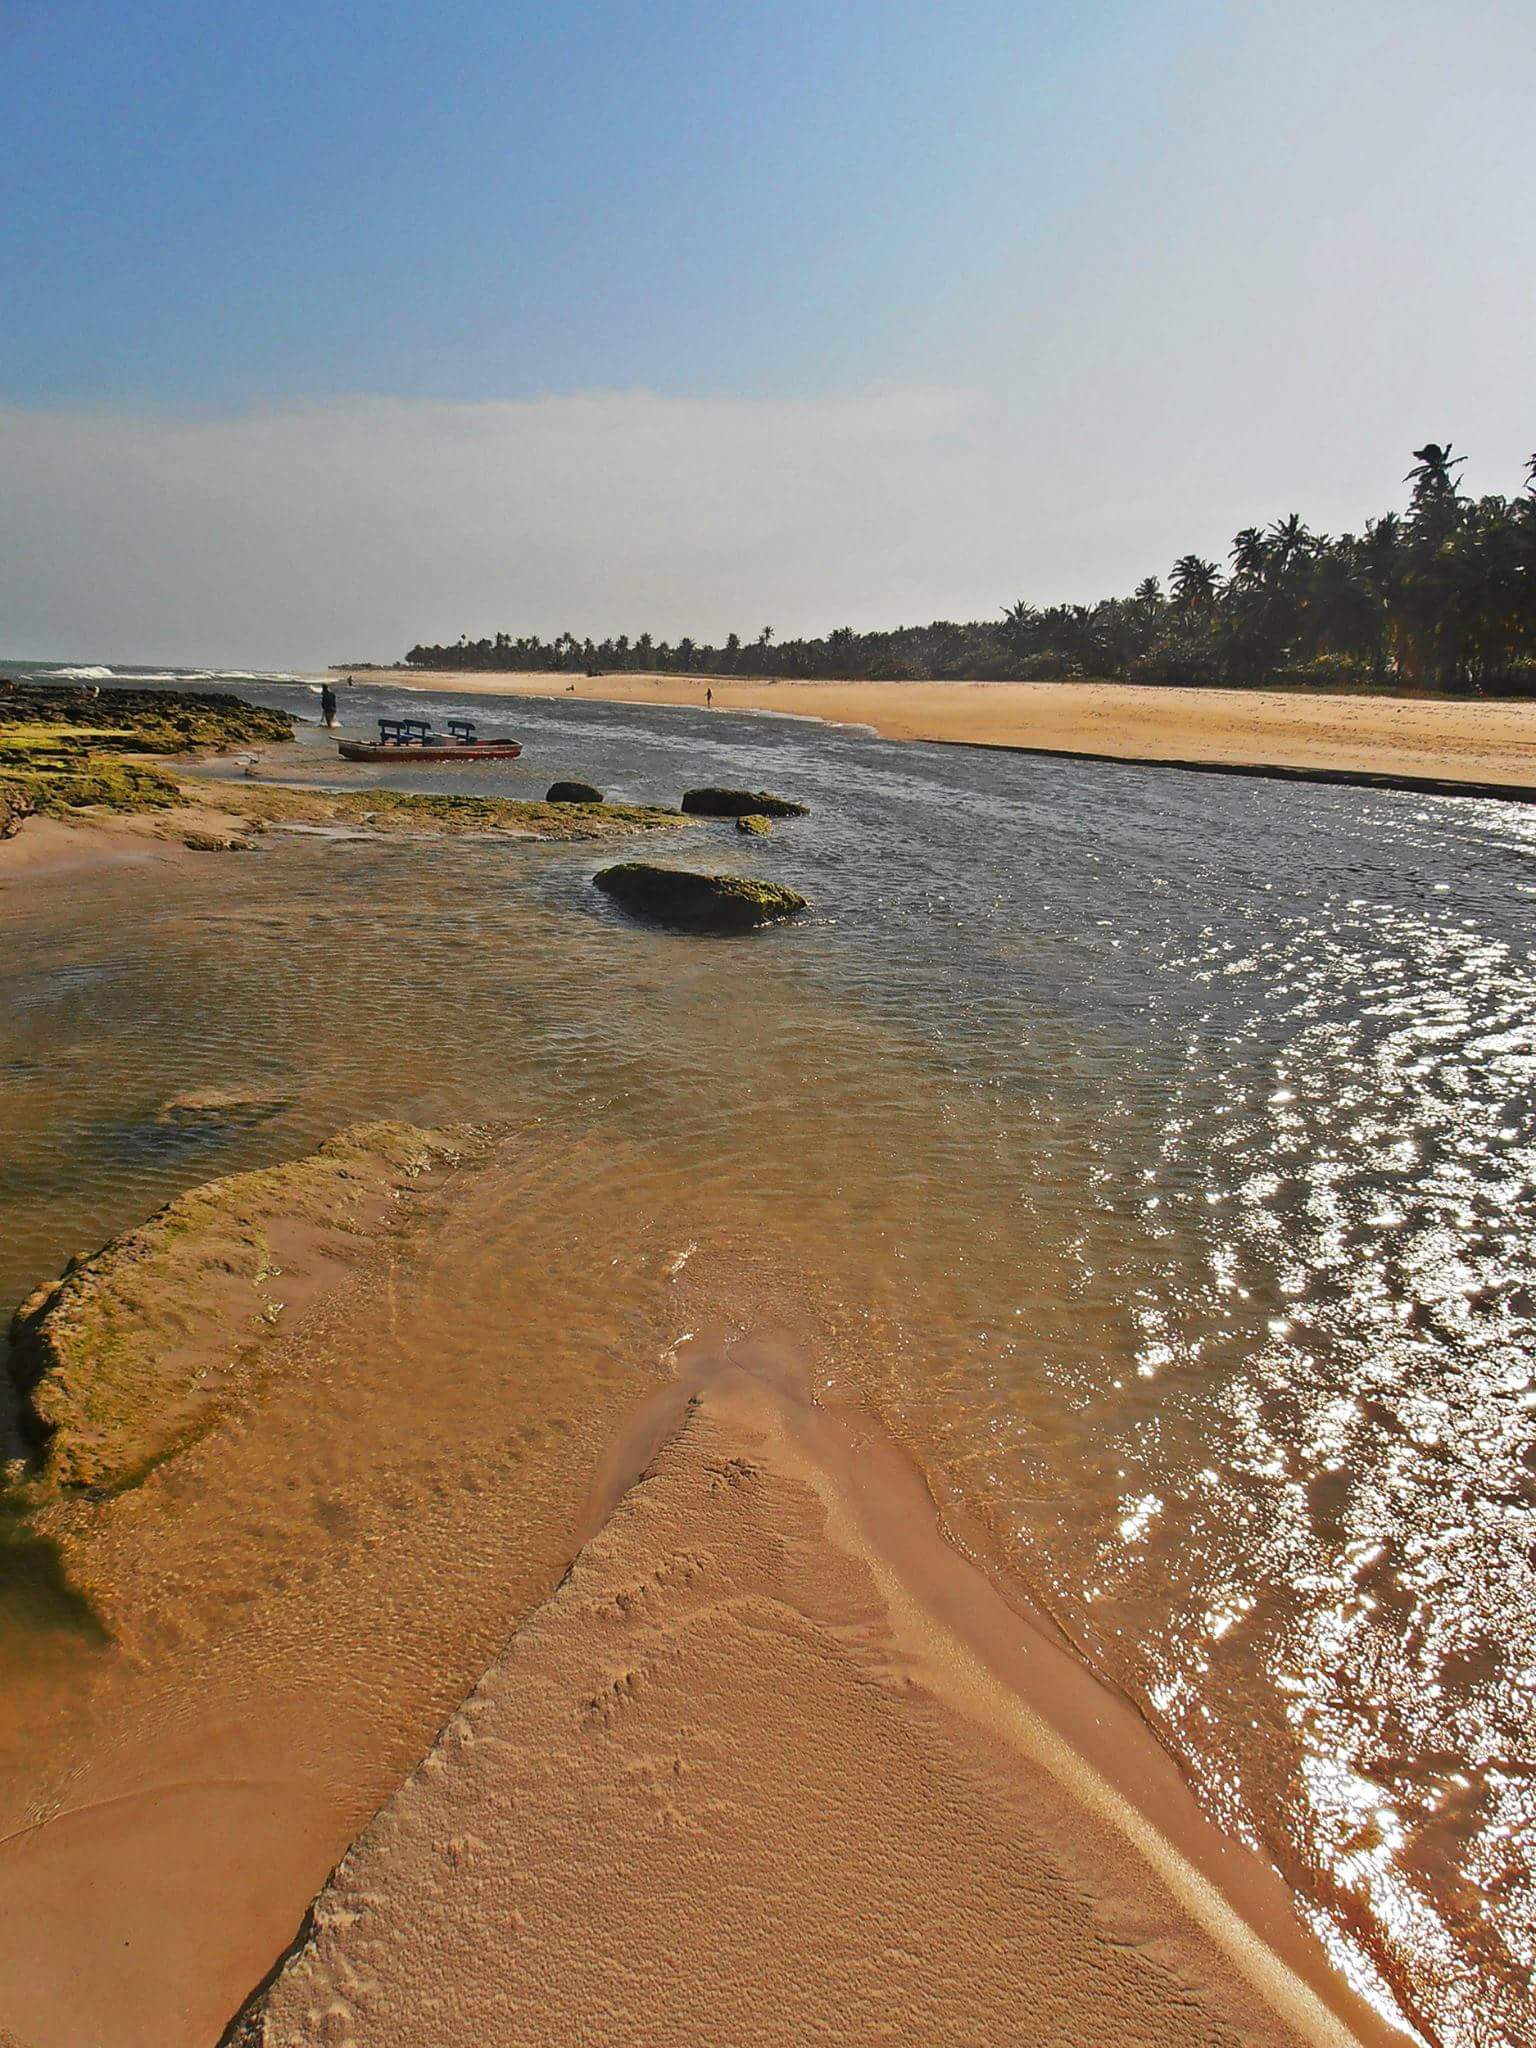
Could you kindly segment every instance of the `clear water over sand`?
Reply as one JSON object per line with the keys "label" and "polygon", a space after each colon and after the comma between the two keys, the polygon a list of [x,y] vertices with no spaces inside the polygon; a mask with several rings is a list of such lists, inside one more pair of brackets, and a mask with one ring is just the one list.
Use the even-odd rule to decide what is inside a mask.
{"label": "clear water over sand", "polygon": [[[788,880],[814,901],[814,918],[755,940],[717,944],[641,931],[590,890],[590,848],[277,839],[258,856],[141,876],[120,868],[60,890],[0,892],[0,1052],[8,1137],[0,1169],[0,1293],[6,1300],[193,1180],[294,1153],[358,1115],[509,1120],[525,1136],[477,1180],[460,1228],[398,1302],[377,1304],[372,1368],[304,1398],[356,1411],[340,1438],[321,1415],[262,1445],[217,1571],[162,1564],[154,1621],[126,1644],[56,1648],[71,1688],[123,1658],[173,1706],[178,1658],[221,1653],[235,1613],[308,1583],[338,1600],[336,1516],[362,1545],[432,1501],[446,1531],[480,1531],[462,1586],[490,1584],[512,1516],[449,1493],[462,1469],[496,1502],[543,1483],[572,1498],[601,1407],[638,1391],[697,1314],[801,1312],[822,1332],[823,1370],[871,1397],[989,1528],[1028,1589],[1145,1709],[1223,1822],[1263,1846],[1312,1901],[1351,1969],[1378,1969],[1448,2042],[1516,2042],[1532,2031],[1535,1611],[1532,1559],[1534,814],[1515,808],[890,745],[785,720],[478,699],[469,713],[526,741],[511,767],[414,772],[411,786],[536,796],[558,774],[647,801],[720,779],[805,797],[815,814],[753,849],[715,825],[655,847]],[[186,1087],[240,1082],[294,1098],[271,1121],[232,1133],[157,1124],[157,1106]],[[357,785],[388,771],[342,771],[309,734],[293,773]],[[462,1655],[472,1675],[517,1597],[516,1570]],[[6,1655],[14,1686],[36,1643],[18,1615]],[[342,705],[360,723],[395,699],[359,688]]]}

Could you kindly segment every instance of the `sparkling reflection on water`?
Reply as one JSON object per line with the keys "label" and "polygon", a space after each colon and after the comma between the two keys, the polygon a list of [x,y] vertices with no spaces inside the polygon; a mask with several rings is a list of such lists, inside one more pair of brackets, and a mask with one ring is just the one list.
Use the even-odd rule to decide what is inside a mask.
{"label": "sparkling reflection on water", "polygon": [[[536,796],[555,774],[588,776],[615,794],[671,802],[690,781],[729,779],[806,796],[816,814],[750,849],[721,827],[670,845],[792,881],[819,915],[772,937],[724,946],[641,932],[590,891],[591,848],[304,840],[158,883],[152,905],[131,873],[94,878],[62,915],[58,892],[0,896],[0,1050],[9,1132],[0,1168],[0,1288],[8,1296],[197,1178],[290,1153],[357,1114],[511,1117],[565,1174],[538,1180],[572,1320],[606,1288],[605,1246],[632,1231],[739,1272],[745,1258],[836,1305],[845,1369],[987,1520],[1020,1573],[1106,1672],[1140,1699],[1223,1822],[1265,1847],[1313,1901],[1339,1956],[1362,1979],[1375,1969],[1448,2042],[1518,2042],[1533,2032],[1536,1617],[1532,1350],[1534,814],[1511,808],[881,744],[858,734],[702,712],[482,701],[470,711],[525,737],[523,762],[471,771],[475,789]],[[233,1131],[159,1124],[156,1108],[186,1086],[238,1081],[294,1098],[271,1122]],[[295,776],[367,784],[307,737]],[[496,1257],[498,1201],[487,1197],[470,1258]],[[359,723],[391,699],[358,689],[343,709]],[[414,787],[465,788],[465,772],[420,770]]]}

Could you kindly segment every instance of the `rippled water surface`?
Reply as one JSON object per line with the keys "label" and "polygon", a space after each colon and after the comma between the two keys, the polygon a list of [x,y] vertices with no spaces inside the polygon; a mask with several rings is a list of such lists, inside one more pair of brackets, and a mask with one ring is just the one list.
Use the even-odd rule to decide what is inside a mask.
{"label": "rippled water surface", "polygon": [[[656,848],[789,880],[813,900],[811,918],[745,942],[692,941],[632,926],[592,891],[593,847],[281,838],[254,857],[144,877],[130,868],[0,894],[0,1065],[8,1133],[0,1164],[0,1291],[7,1299],[196,1179],[290,1154],[357,1115],[504,1118],[527,1130],[519,1165],[489,1174],[462,1244],[441,1254],[431,1301],[451,1382],[455,1286],[529,1333],[561,1330],[560,1356],[660,1348],[675,1335],[655,1287],[625,1320],[611,1309],[641,1268],[813,1299],[836,1341],[827,1369],[861,1386],[989,1525],[1021,1576],[1106,1673],[1138,1698],[1222,1821],[1264,1847],[1306,1895],[1339,1959],[1457,2047],[1532,2038],[1536,1443],[1532,1403],[1536,813],[1511,807],[909,746],[769,717],[478,699],[470,713],[524,738],[518,764],[411,772],[411,786],[538,796],[553,776],[588,776],[614,795],[672,803],[690,783],[724,780],[805,797],[814,815],[748,848],[727,825],[679,833]],[[158,1106],[189,1085],[259,1083],[292,1102],[268,1122],[232,1131],[157,1123]],[[307,732],[292,778],[362,785],[391,771],[346,770]],[[399,699],[358,688],[342,709],[358,725]],[[247,691],[309,711],[302,691]]]}

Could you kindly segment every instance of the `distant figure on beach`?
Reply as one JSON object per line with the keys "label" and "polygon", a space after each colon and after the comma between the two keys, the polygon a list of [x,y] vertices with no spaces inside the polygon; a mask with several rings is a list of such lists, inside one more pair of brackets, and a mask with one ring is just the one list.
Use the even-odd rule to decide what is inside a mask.
{"label": "distant figure on beach", "polygon": [[335,725],[338,702],[335,692],[328,682],[321,687],[321,708],[325,726],[333,729]]}
{"label": "distant figure on beach", "polygon": [[706,687],[706,708],[712,707],[712,687]]}

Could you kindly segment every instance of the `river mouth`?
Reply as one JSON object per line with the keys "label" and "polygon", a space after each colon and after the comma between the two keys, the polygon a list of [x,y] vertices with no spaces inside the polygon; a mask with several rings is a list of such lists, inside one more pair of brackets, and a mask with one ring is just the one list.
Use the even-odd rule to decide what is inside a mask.
{"label": "river mouth", "polygon": [[[1391,1991],[1446,2042],[1517,2041],[1531,2030],[1530,1701],[1536,1622],[1529,1558],[1533,1203],[1530,910],[1536,825],[1510,807],[990,758],[736,717],[519,703],[497,712],[527,749],[508,769],[417,771],[414,785],[538,796],[560,774],[645,802],[716,780],[808,799],[814,814],[749,849],[727,825],[691,833],[686,856],[789,883],[812,901],[799,926],[728,945],[644,931],[602,904],[582,847],[284,842],[215,869],[103,873],[88,891],[0,893],[11,974],[0,1011],[8,1107],[0,1255],[6,1299],[199,1178],[295,1154],[359,1116],[501,1120],[525,1132],[410,1282],[368,1304],[374,1373],[332,1383],[348,1419],[253,1447],[240,1518],[197,1523],[186,1471],[184,1563],[136,1561],[131,1503],[106,1535],[62,1534],[61,1584],[99,1609],[100,1640],[62,1611],[36,1656],[42,1564],[2,1676],[29,1738],[83,1671],[126,1667],[172,1726],[180,1645],[219,1655],[257,1698],[263,1636],[311,1584],[344,1616],[338,1545],[441,1513],[462,1529],[466,1472],[577,1521],[607,1421],[666,1372],[669,1351],[710,1304],[815,1328],[826,1379],[869,1401],[954,1491],[1031,1594],[1154,1721],[1220,1821],[1281,1864],[1355,1981]],[[441,1662],[448,1691],[561,1565],[553,1534],[484,1602],[510,1524],[484,1508],[475,1625]],[[283,1103],[259,1122],[164,1123],[163,1105],[189,1089],[233,1086]],[[361,787],[338,766],[306,737],[293,773]],[[7,1777],[28,1811],[40,1788],[13,1748]]]}

